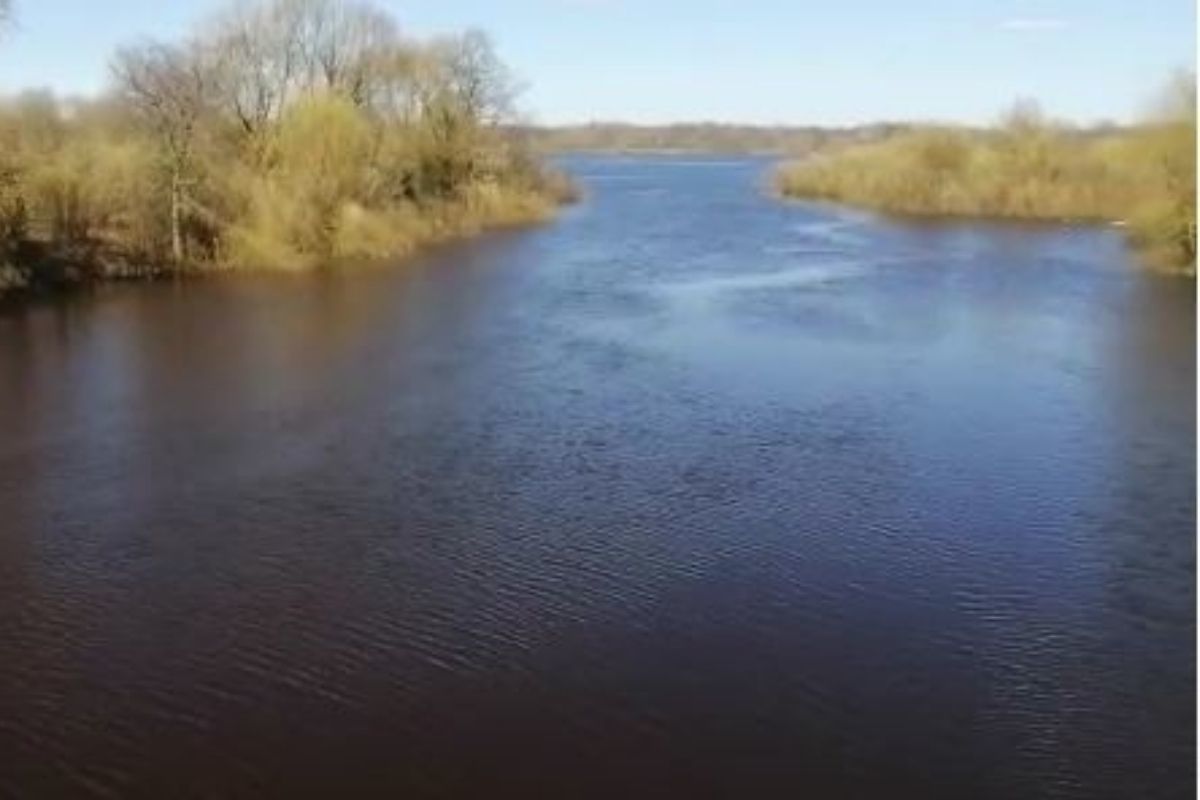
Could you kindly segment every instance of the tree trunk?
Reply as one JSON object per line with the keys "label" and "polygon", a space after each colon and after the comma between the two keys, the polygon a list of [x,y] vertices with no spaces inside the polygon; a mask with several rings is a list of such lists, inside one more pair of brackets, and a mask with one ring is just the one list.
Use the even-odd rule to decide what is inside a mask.
{"label": "tree trunk", "polygon": [[180,174],[178,168],[173,172],[171,184],[171,223],[172,257],[175,266],[182,264],[184,257],[184,246],[182,230],[182,190]]}

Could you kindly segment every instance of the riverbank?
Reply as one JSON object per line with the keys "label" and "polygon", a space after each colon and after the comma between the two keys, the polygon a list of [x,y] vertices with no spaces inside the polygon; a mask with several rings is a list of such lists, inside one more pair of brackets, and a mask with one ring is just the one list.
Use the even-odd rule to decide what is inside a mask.
{"label": "riverbank", "polygon": [[1150,266],[1195,275],[1196,247],[1196,139],[1194,81],[1185,81],[1161,117],[1132,129],[1109,132],[1074,131],[1046,120],[1036,109],[1016,109],[996,129],[980,131],[930,126],[898,133],[878,142],[841,148],[780,168],[775,177],[777,189],[787,197],[838,201],[901,215],[1115,223],[1127,228],[1130,240]]}
{"label": "riverbank", "polygon": [[385,214],[373,213],[355,205],[344,208],[336,245],[319,259],[314,254],[280,251],[277,244],[247,238],[240,242],[240,262],[227,259],[196,260],[175,264],[148,254],[124,250],[119,243],[97,239],[65,243],[27,239],[10,243],[0,255],[0,298],[11,299],[26,295],[51,295],[108,282],[160,280],[174,276],[192,277],[243,272],[310,270],[324,264],[400,259],[439,243],[476,236],[491,230],[540,224],[553,218],[561,206],[578,201],[578,191],[567,177],[555,176],[544,190],[518,192],[480,186],[462,200],[424,208],[396,208]]}

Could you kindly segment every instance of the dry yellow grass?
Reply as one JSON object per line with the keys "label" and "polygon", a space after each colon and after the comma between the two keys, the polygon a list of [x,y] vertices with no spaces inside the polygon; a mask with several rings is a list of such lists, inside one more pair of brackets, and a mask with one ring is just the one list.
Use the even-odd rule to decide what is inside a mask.
{"label": "dry yellow grass", "polygon": [[880,142],[853,147],[784,166],[777,175],[778,188],[785,196],[846,202],[901,214],[1063,220],[1120,220],[1128,223],[1132,239],[1153,264],[1194,274],[1196,253],[1196,144],[1194,80],[1182,80],[1158,118],[1130,131],[1091,137],[1050,124],[1028,108],[1009,115],[997,129],[982,131],[932,127],[903,132]]}

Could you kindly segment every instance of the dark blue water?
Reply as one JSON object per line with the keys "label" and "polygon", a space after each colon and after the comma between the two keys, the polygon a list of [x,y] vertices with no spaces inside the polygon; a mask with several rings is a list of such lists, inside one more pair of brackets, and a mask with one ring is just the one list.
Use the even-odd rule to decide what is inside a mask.
{"label": "dark blue water", "polygon": [[779,203],[760,190],[763,160],[570,159],[589,196],[552,225],[440,249],[407,264],[300,276],[113,288],[88,297],[9,310],[0,325],[0,797],[671,797],[1167,798],[1191,796],[1195,759],[1195,284],[1140,271],[1115,233],[1104,229],[892,222],[835,207]]}

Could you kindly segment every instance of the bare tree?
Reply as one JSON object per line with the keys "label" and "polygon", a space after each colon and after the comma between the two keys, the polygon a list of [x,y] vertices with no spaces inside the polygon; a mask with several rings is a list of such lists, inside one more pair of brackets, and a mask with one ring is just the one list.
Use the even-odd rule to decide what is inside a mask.
{"label": "bare tree", "polygon": [[198,50],[154,43],[120,50],[113,64],[113,72],[125,96],[154,134],[163,149],[169,175],[171,252],[175,263],[181,263],[186,256],[183,232],[183,212],[186,182],[192,165],[197,129],[206,108],[210,76]]}
{"label": "bare tree", "polygon": [[274,0],[268,4],[234,8],[216,21],[210,38],[218,69],[217,93],[221,104],[250,135],[279,119],[285,108],[299,97],[317,91],[328,91],[345,95],[362,107],[377,96],[393,67],[395,53],[400,43],[395,23],[388,14],[364,2],[352,0]]}
{"label": "bare tree", "polygon": [[377,73],[379,59],[389,53],[398,40],[395,24],[391,16],[367,3],[354,0],[280,0],[281,12],[292,17],[292,27],[298,34],[296,43],[305,72],[306,88],[327,90],[344,94],[361,105],[367,100]]}
{"label": "bare tree", "polygon": [[219,104],[232,115],[247,134],[254,134],[279,117],[300,71],[299,57],[294,44],[295,33],[277,7],[260,6],[234,9],[217,20],[211,38],[216,68],[216,93]]}
{"label": "bare tree", "polygon": [[390,47],[373,53],[370,67],[371,73],[368,90],[360,104],[369,108],[382,118],[399,125],[411,125],[419,119],[423,108],[422,97],[428,84],[430,58],[420,46],[398,41]]}
{"label": "bare tree", "polygon": [[440,195],[453,194],[460,187],[479,177],[496,155],[496,130],[501,123],[512,118],[517,89],[511,74],[498,57],[489,37],[480,31],[470,31],[463,35],[437,40],[428,47],[420,72],[418,95],[420,110],[419,126],[430,144],[422,155],[422,181],[427,191]]}
{"label": "bare tree", "polygon": [[471,30],[459,36],[443,40],[434,47],[442,67],[447,88],[465,116],[474,123],[486,125],[498,124],[511,116],[518,91],[517,85],[507,66],[501,61],[489,36],[480,30]]}

